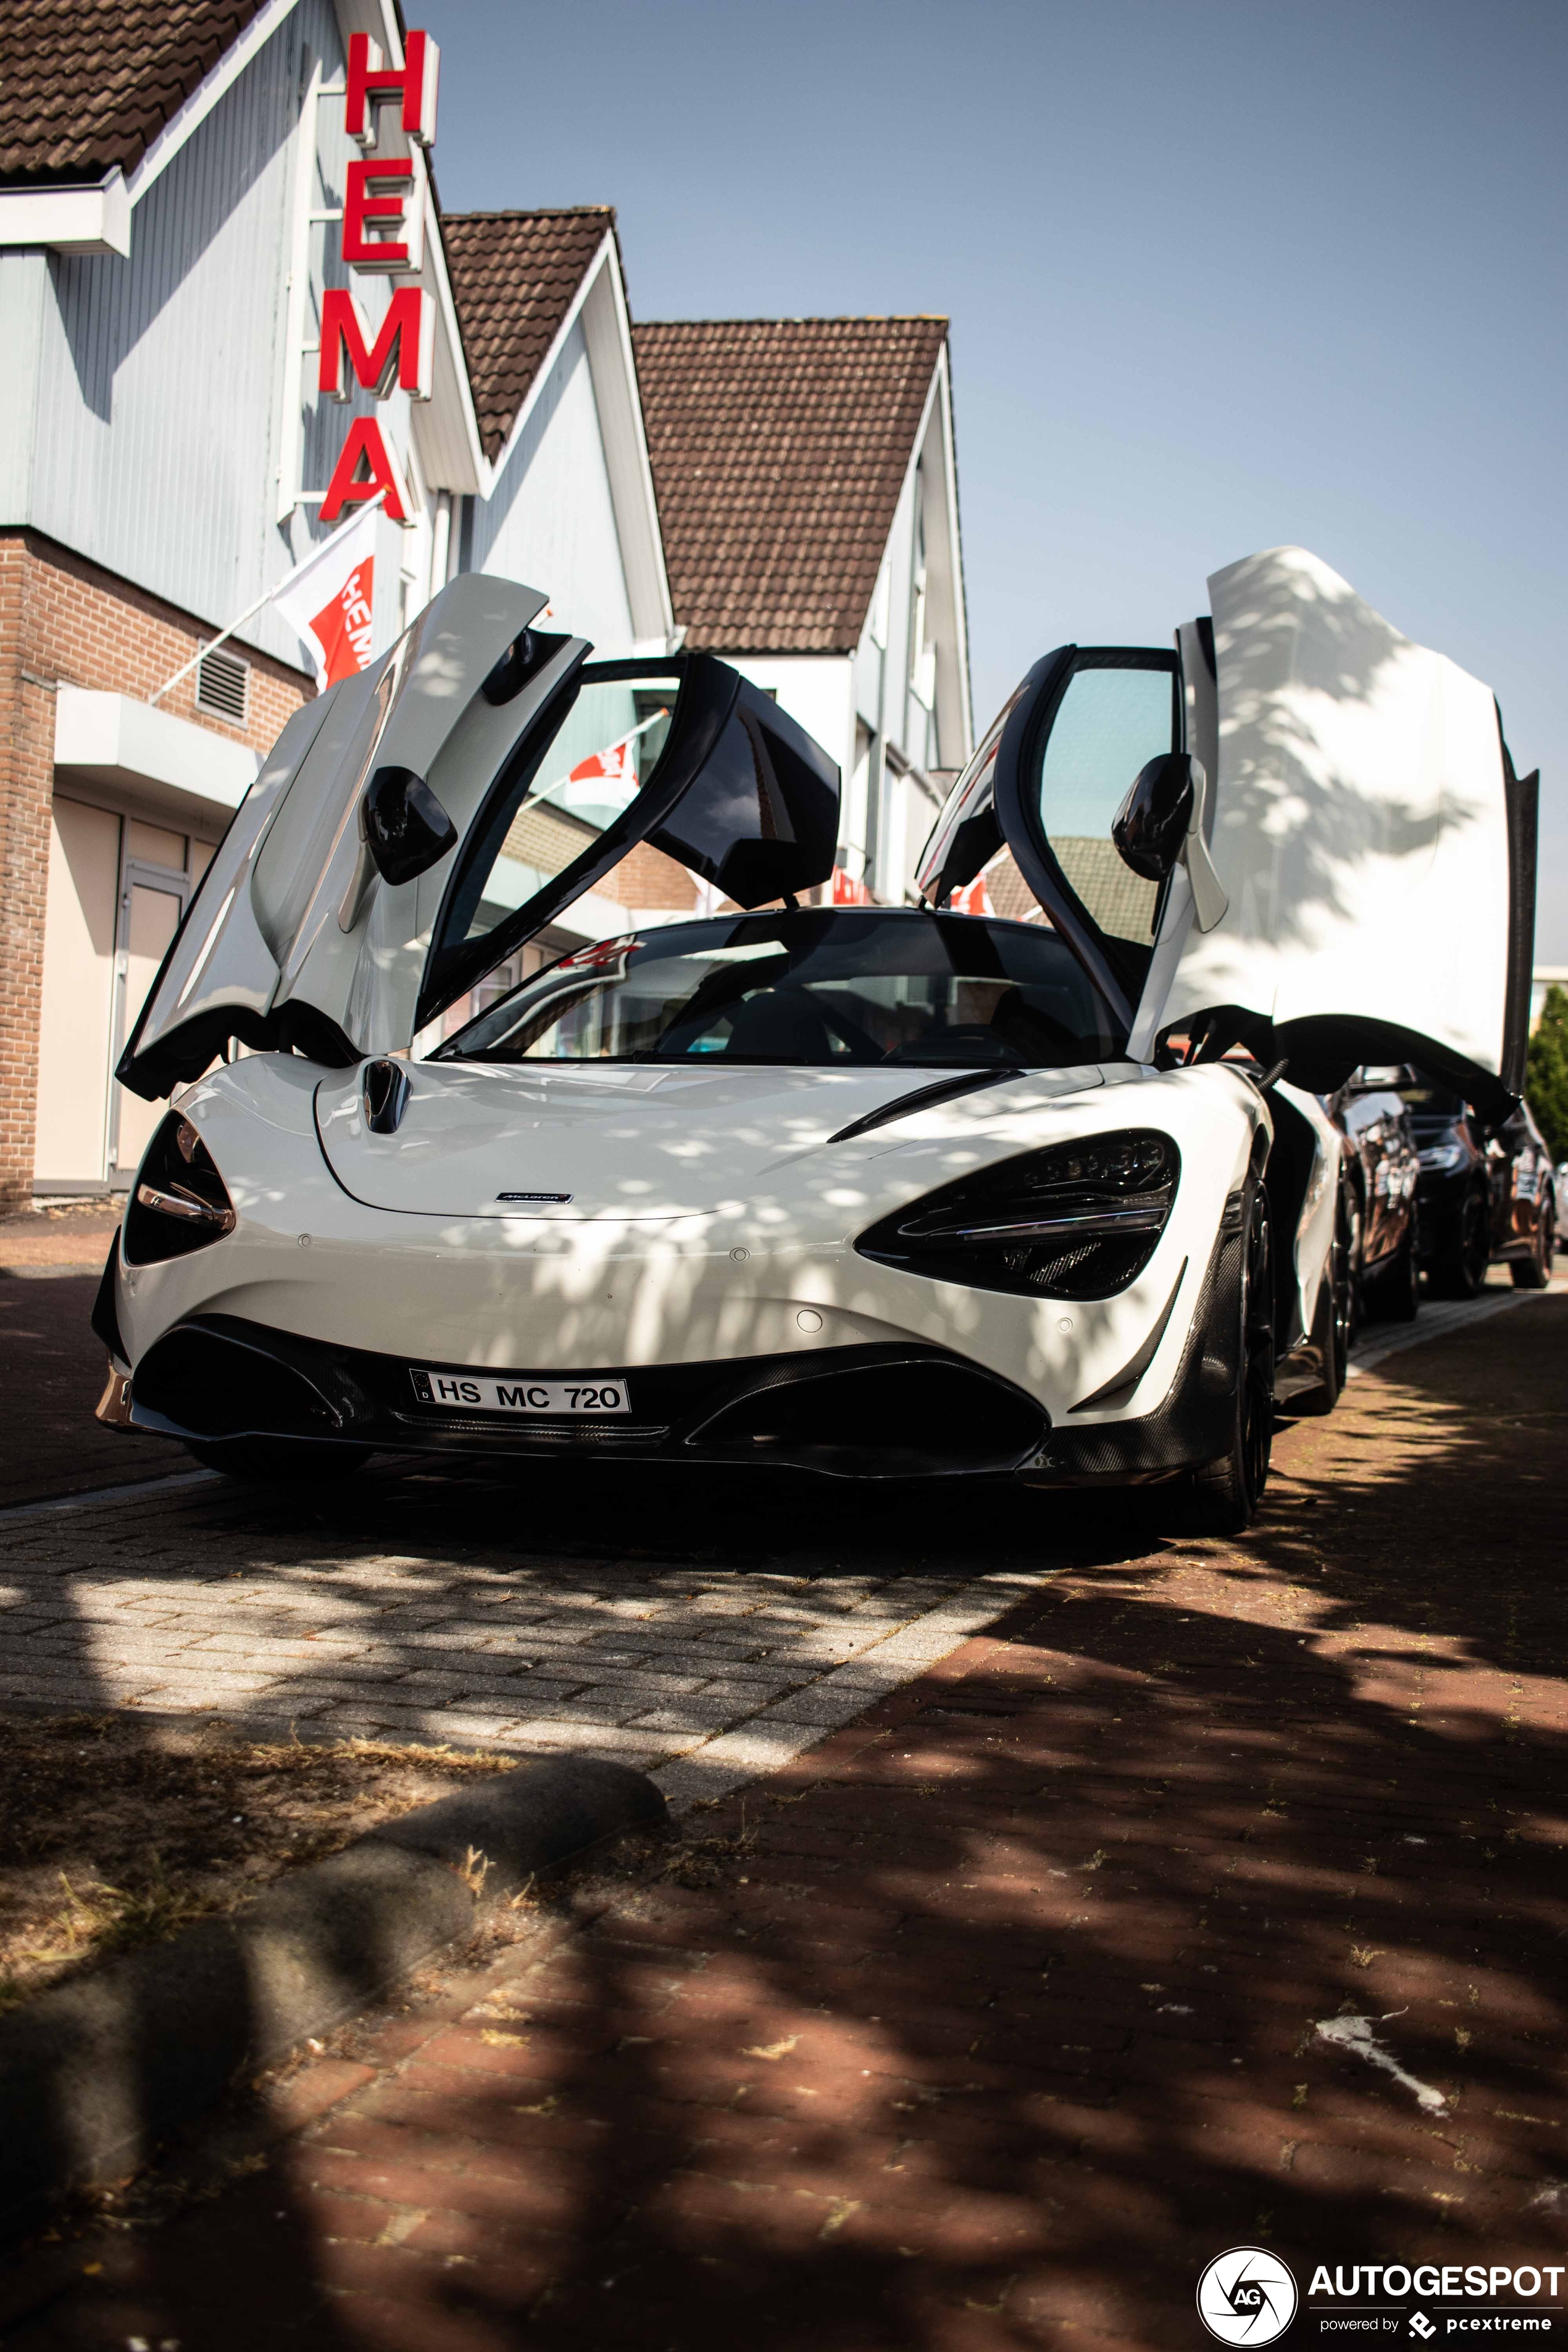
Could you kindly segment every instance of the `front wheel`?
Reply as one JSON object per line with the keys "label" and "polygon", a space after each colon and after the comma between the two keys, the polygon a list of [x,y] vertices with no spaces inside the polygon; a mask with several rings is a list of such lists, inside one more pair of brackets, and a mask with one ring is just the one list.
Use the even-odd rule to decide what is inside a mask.
{"label": "front wheel", "polygon": [[1530,1290],[1543,1290],[1550,1286],[1554,1258],[1554,1222],[1550,1212],[1543,1210],[1539,1219],[1532,1254],[1529,1259],[1512,1262],[1510,1268],[1513,1284],[1518,1287]]}
{"label": "front wheel", "polygon": [[1377,1309],[1384,1318],[1396,1322],[1414,1321],[1420,1307],[1419,1268],[1415,1255],[1414,1223],[1410,1222],[1392,1265],[1377,1277]]}
{"label": "front wheel", "polygon": [[1461,1206],[1457,1233],[1430,1266],[1430,1282],[1435,1295],[1466,1299],[1477,1295],[1485,1282],[1489,1258],[1489,1210],[1486,1195],[1474,1188],[1468,1192]]}
{"label": "front wheel", "polygon": [[1239,1352],[1229,1445],[1224,1454],[1190,1473],[1188,1517],[1194,1533],[1221,1536],[1241,1534],[1252,1522],[1267,1480],[1272,1444],[1275,1366],[1271,1234],[1266,1197],[1260,1187],[1250,1196],[1242,1239],[1239,1313]]}
{"label": "front wheel", "polygon": [[321,1483],[345,1477],[358,1472],[369,1459],[374,1448],[356,1444],[300,1442],[287,1439],[252,1438],[229,1440],[185,1441],[187,1452],[203,1466],[237,1479],[265,1484]]}

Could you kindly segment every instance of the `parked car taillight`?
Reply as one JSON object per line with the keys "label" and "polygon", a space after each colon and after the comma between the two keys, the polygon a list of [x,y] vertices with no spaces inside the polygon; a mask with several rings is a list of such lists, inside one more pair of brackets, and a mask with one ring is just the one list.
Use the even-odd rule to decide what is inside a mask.
{"label": "parked car taillight", "polygon": [[859,1254],[926,1277],[994,1290],[1083,1299],[1108,1297],[1126,1287],[1149,1262],[1169,1215],[1180,1170],[1175,1142],[1156,1131],[1134,1131],[1049,1147],[957,1181],[908,1205],[858,1237]]}
{"label": "parked car taillight", "polygon": [[157,1130],[144,1158],[124,1218],[124,1253],[127,1263],[136,1265],[171,1259],[202,1248],[235,1229],[236,1211],[216,1165],[195,1128],[178,1112],[171,1112]]}

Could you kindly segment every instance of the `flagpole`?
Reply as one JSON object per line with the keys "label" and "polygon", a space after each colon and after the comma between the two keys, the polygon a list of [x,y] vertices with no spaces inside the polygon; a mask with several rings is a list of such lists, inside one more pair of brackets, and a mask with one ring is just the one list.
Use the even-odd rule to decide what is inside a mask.
{"label": "flagpole", "polygon": [[362,503],[348,520],[339,525],[313,551],[264,593],[214,638],[203,644],[195,657],[175,673],[149,698],[149,707],[155,707],[167,693],[192,673],[206,656],[283,591],[326,556],[340,536],[343,536],[360,521],[365,509]]}

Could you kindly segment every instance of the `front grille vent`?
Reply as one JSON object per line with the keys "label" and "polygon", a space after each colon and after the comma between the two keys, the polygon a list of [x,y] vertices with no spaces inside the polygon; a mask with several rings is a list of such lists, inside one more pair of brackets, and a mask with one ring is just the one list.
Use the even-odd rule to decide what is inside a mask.
{"label": "front grille vent", "polygon": [[213,648],[203,652],[197,669],[196,702],[199,708],[239,725],[247,722],[249,664],[227,648]]}

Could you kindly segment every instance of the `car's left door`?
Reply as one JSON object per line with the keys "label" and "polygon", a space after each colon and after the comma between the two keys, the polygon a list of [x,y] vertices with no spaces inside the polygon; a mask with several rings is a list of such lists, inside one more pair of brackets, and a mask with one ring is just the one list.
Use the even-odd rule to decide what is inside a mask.
{"label": "car's left door", "polygon": [[687,908],[696,881],[740,906],[754,907],[826,879],[832,871],[838,813],[838,769],[768,697],[710,656],[590,666],[588,642],[537,629],[543,596],[517,583],[469,574],[447,585],[384,657],[289,720],[208,869],[157,976],[118,1070],[123,1083],[151,1100],[200,1073],[233,1040],[258,1049],[292,1047],[331,1065],[408,1048],[420,1028],[580,898],[588,898],[591,929],[624,917],[626,900],[595,905],[596,888],[639,847],[653,851],[655,880],[682,867]]}

